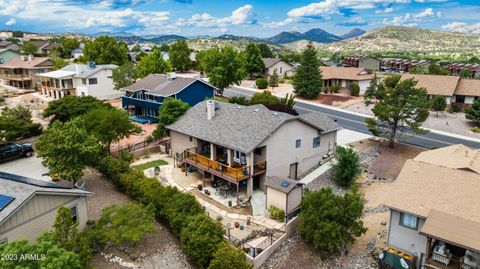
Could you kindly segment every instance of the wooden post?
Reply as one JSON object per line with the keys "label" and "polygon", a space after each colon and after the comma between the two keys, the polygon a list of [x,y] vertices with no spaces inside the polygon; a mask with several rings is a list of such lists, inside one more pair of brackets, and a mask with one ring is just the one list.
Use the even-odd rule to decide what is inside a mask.
{"label": "wooden post", "polygon": [[427,244],[426,249],[427,247],[426,252],[425,263],[428,263],[429,259],[430,260],[432,253],[432,238],[428,237],[427,238]]}

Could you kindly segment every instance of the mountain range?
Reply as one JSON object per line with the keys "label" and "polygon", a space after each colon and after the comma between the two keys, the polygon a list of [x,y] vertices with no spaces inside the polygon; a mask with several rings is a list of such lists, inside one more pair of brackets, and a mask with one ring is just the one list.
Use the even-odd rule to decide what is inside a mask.
{"label": "mountain range", "polygon": [[[312,41],[320,43],[330,43],[337,42],[342,40],[359,36],[365,33],[365,31],[358,28],[356,28],[343,35],[339,36],[332,34],[322,29],[315,28],[303,33],[294,31],[288,32],[282,32],[270,38],[263,38],[240,36],[230,34],[226,34],[215,37],[207,37],[210,39],[224,40],[241,41],[265,42],[273,44],[281,45],[302,40]],[[103,35],[113,36],[118,40],[124,41],[129,44],[138,43],[170,43],[179,40],[186,40],[190,38],[178,35],[155,35],[139,36],[126,32],[98,32],[100,33],[91,34],[90,37],[97,37]]]}

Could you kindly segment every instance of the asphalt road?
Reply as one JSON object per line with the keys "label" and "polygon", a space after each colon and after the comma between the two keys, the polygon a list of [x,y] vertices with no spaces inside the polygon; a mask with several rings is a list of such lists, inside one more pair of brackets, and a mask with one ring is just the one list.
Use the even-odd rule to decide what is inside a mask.
{"label": "asphalt road", "polygon": [[[370,134],[364,121],[365,117],[331,108],[327,106],[319,106],[303,102],[297,100],[295,108],[300,113],[305,113],[313,111],[317,111],[326,114],[336,121],[343,128],[363,133]],[[443,147],[458,144],[462,144],[474,148],[480,148],[480,142],[478,142],[471,140],[434,132],[430,132],[424,135],[410,134],[402,143],[410,144],[412,145],[430,149]],[[224,95],[228,97],[243,95],[244,96],[249,97],[253,95],[254,91],[235,87],[233,87],[224,91]]]}

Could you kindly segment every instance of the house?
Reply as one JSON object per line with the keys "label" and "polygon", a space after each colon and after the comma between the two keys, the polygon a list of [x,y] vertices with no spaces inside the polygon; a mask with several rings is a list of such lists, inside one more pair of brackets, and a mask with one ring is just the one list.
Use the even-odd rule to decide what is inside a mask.
{"label": "house", "polygon": [[426,72],[430,66],[430,62],[426,60],[414,60],[406,59],[386,58],[388,59],[384,59],[384,63],[381,69],[387,72],[400,73],[408,72],[413,68],[422,70]]}
{"label": "house", "polygon": [[294,67],[291,63],[284,61],[279,58],[263,58],[263,60],[265,68],[264,73],[267,77],[273,75],[274,71],[276,71],[278,76],[282,78],[286,76],[292,76],[294,71]]}
{"label": "house", "polygon": [[20,46],[17,44],[10,41],[9,41],[4,40],[0,41],[0,49],[9,49],[14,51],[18,51],[20,50]]}
{"label": "house", "polygon": [[0,47],[0,65],[5,63],[10,60],[16,58],[20,58],[21,56],[21,54],[14,50],[10,49],[1,49]]}
{"label": "house", "polygon": [[84,55],[83,48],[79,48],[81,47],[77,48],[73,50],[72,51],[70,57],[76,59]]}
{"label": "house", "polygon": [[356,55],[352,55],[354,56],[348,56],[343,59],[342,64],[345,67],[366,68],[365,69],[372,71],[380,71],[381,65],[381,60],[377,58],[368,56]]}
{"label": "house", "polygon": [[122,107],[127,110],[134,120],[158,122],[158,111],[165,98],[170,97],[182,100],[192,106],[208,98],[212,98],[215,94],[216,88],[205,81],[201,79],[177,76],[174,72],[167,75],[163,74],[152,74],[138,81],[133,84],[122,89],[125,93],[122,97]]}
{"label": "house", "polygon": [[51,52],[56,49],[60,48],[62,45],[61,43],[44,41],[30,41],[29,43],[33,44],[37,49],[37,53],[35,54],[42,55],[50,55]]}
{"label": "house", "polygon": [[403,80],[412,78],[417,81],[416,87],[426,89],[428,94],[428,98],[431,99],[436,95],[443,96],[446,98],[447,104],[453,104],[468,105],[473,103],[480,95],[480,80],[468,79],[464,79],[457,76],[428,75],[410,74],[403,74],[401,78]]}
{"label": "house", "polygon": [[262,105],[245,106],[209,100],[199,103],[190,109],[174,123],[166,127],[170,131],[171,147],[171,154],[179,163],[196,169],[214,186],[223,185],[236,194],[238,204],[240,195],[245,197],[244,201],[250,199],[254,190],[266,191],[266,178],[275,176],[283,178],[297,179],[298,175],[307,171],[319,163],[325,156],[334,153],[337,140],[337,131],[339,127],[335,122],[322,113],[312,112],[296,116],[282,112],[272,111]]}
{"label": "house", "polygon": [[369,84],[373,77],[373,75],[369,73],[367,69],[363,68],[345,67],[321,66],[320,68],[322,75],[323,83],[323,87],[328,87],[339,86],[345,90],[349,90],[352,83],[356,82],[360,87],[360,93],[363,94],[366,90]]}
{"label": "house", "polygon": [[70,208],[72,216],[77,223],[79,229],[85,228],[88,219],[87,214],[87,196],[93,195],[92,193],[77,189],[65,187],[52,183],[0,172],[0,242],[5,242],[23,239],[33,241],[43,233],[51,229],[55,221],[57,210],[63,206]]}
{"label": "house", "polygon": [[466,69],[471,77],[474,78],[478,78],[480,75],[480,64],[471,64],[457,63],[453,63],[451,64],[447,64],[443,66],[446,69],[453,75],[458,75],[461,71]]}
{"label": "house", "polygon": [[70,64],[61,69],[49,72],[38,74],[37,75],[42,81],[40,89],[43,94],[56,99],[62,98],[66,95],[88,96],[92,96],[102,100],[107,99],[114,99],[121,96],[121,92],[114,89],[112,74],[112,70],[119,66],[113,65],[97,65],[90,61],[88,64]]}
{"label": "house", "polygon": [[303,184],[295,180],[287,178],[272,176],[273,177],[268,177],[265,183],[266,191],[266,210],[268,210],[272,205],[284,211],[287,216],[299,210],[300,205],[302,197],[304,192],[303,188]]}
{"label": "house", "polygon": [[413,159],[407,160],[394,184],[394,192],[388,198],[386,204],[390,210],[390,217],[387,244],[389,248],[401,258],[406,257],[411,261],[416,261],[416,268],[477,268],[480,263],[480,195],[480,164],[480,149],[471,149],[463,145],[455,145],[447,147],[424,152]]}
{"label": "house", "polygon": [[31,89],[35,87],[40,85],[40,78],[35,75],[53,70],[53,63],[51,59],[47,57],[35,57],[31,56],[23,56],[16,58],[14,58],[0,65],[0,77],[3,81],[3,83],[12,86],[24,89]]}

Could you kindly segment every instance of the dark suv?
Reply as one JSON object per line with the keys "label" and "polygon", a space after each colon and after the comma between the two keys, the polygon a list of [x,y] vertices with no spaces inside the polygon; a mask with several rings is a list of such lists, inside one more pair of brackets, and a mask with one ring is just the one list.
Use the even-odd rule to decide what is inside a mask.
{"label": "dark suv", "polygon": [[33,149],[31,144],[22,144],[6,143],[8,144],[4,144],[0,145],[0,162],[17,158],[22,157],[29,157],[33,156],[34,152],[34,149]]}

